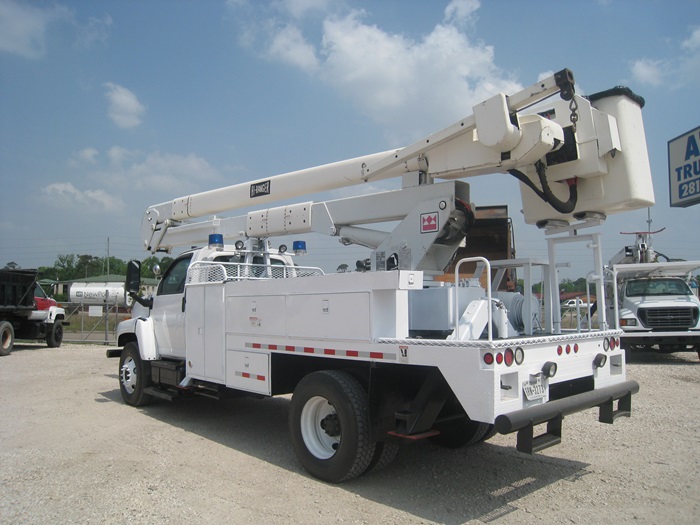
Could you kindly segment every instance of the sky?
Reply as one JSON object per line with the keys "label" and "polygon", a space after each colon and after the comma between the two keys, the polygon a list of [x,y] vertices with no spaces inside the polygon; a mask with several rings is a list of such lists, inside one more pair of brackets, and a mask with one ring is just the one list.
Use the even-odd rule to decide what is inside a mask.
{"label": "sky", "polygon": [[[700,126],[700,3],[696,0],[527,0],[378,1],[314,0],[172,0],[34,1],[0,0],[0,267],[12,261],[25,268],[53,265],[58,254],[112,255],[125,260],[148,257],[139,240],[141,218],[147,206],[197,192],[407,145],[472,113],[471,107],[498,92],[513,93],[566,66],[575,73],[577,94],[593,94],[623,84],[645,99],[643,114],[656,201],[655,207],[610,216],[601,227],[605,262],[635,237],[619,233],[646,230],[649,212],[652,230],[666,229],[653,237],[656,250],[672,258],[700,259],[700,205],[672,209],[669,204],[667,141]],[[507,205],[513,218],[517,257],[545,257],[546,245],[542,231],[522,221],[518,181],[503,173],[468,179],[475,205]],[[341,262],[351,263],[364,252],[341,246],[335,239],[311,238],[306,263],[332,272]],[[585,257],[583,248],[567,247],[560,253],[573,264],[561,274],[572,279],[582,276],[578,261]],[[398,181],[360,187],[362,192],[397,188]],[[347,189],[297,200],[321,200],[348,195]]]}

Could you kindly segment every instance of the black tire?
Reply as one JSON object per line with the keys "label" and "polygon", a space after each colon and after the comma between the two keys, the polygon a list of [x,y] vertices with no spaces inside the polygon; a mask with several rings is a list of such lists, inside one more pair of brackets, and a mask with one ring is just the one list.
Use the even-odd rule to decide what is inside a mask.
{"label": "black tire", "polygon": [[4,356],[9,355],[13,348],[15,336],[14,332],[14,328],[11,323],[3,320],[0,324],[0,356]]}
{"label": "black tire", "polygon": [[64,333],[63,326],[62,322],[59,320],[55,320],[47,336],[46,340],[48,348],[56,348],[60,347],[62,342]]}
{"label": "black tire", "polygon": [[492,437],[489,433],[493,431],[494,427],[486,423],[473,421],[467,418],[457,420],[435,426],[441,433],[428,439],[435,444],[443,447],[452,449],[475,444],[480,442],[488,437]]}
{"label": "black tire", "polygon": [[290,406],[289,424],[292,443],[296,454],[303,467],[313,476],[326,482],[337,483],[354,478],[366,471],[374,456],[375,444],[370,440],[369,429],[369,415],[367,395],[360,383],[349,374],[339,371],[318,371],[304,377],[296,387]]}
{"label": "black tire", "polygon": [[377,442],[375,446],[375,451],[371,461],[365,472],[365,473],[381,471],[393,462],[397,455],[399,450],[399,443],[395,441],[384,441],[382,442]]}
{"label": "black tire", "polygon": [[147,404],[151,401],[152,397],[143,390],[151,385],[151,371],[150,363],[142,361],[140,357],[138,346],[136,342],[130,342],[125,345],[122,351],[119,363],[119,380],[121,395],[126,404],[133,406],[143,406]]}
{"label": "black tire", "polygon": [[488,424],[488,429],[485,435],[479,439],[479,442],[483,442],[488,440],[490,439],[498,433],[494,424]]}

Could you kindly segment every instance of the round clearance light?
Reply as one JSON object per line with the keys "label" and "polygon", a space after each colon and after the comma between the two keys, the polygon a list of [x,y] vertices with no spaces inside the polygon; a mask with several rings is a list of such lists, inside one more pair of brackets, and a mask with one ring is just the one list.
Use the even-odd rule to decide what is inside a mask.
{"label": "round clearance light", "polygon": [[282,254],[286,253],[288,248],[285,244],[281,244],[278,249],[278,251],[281,255]]}
{"label": "round clearance light", "polygon": [[557,353],[560,357],[563,353],[563,346],[561,345],[560,344],[557,348]]}
{"label": "round clearance light", "polygon": [[552,378],[556,375],[557,371],[557,363],[547,361],[544,365],[543,364],[542,371],[545,377]]}
{"label": "round clearance light", "polygon": [[607,351],[610,349],[610,341],[608,337],[604,338],[603,345],[604,350]]}
{"label": "round clearance light", "polygon": [[235,246],[236,250],[242,250],[244,247],[244,242],[240,240],[239,240],[235,242]]}
{"label": "round clearance light", "polygon": [[571,346],[572,345],[568,344],[566,346],[566,353],[568,356],[571,352]]}
{"label": "round clearance light", "polygon": [[506,366],[512,366],[512,365],[514,361],[514,354],[513,349],[509,348],[505,351],[504,355],[504,359]]}
{"label": "round clearance light", "polygon": [[578,343],[575,343],[573,347],[574,353],[578,353],[579,349],[579,347]]}
{"label": "round clearance light", "polygon": [[593,361],[593,366],[597,368],[601,368],[604,367],[607,361],[607,356],[604,354],[601,353],[597,354]]}
{"label": "round clearance light", "polygon": [[489,353],[485,353],[483,357],[484,363],[488,365],[492,365],[494,362],[494,358],[493,354]]}
{"label": "round clearance light", "polygon": [[503,362],[503,354],[499,352],[499,353],[496,354],[496,361],[498,364],[502,364]]}
{"label": "round clearance light", "polygon": [[524,358],[524,352],[522,348],[518,346],[515,350],[515,354],[514,355],[516,364],[519,365],[523,364]]}

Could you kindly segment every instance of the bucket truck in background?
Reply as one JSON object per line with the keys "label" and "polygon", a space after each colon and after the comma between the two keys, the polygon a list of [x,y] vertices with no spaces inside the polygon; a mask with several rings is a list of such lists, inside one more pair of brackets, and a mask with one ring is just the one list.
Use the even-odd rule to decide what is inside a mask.
{"label": "bucket truck in background", "polygon": [[[652,205],[654,199],[641,114],[643,99],[622,87],[584,98],[575,94],[572,72],[564,70],[513,95],[498,94],[473,108],[473,114],[406,147],[182,197],[146,209],[140,238],[149,252],[201,245],[175,258],[152,297],[138,297],[139,263],[130,262],[126,285],[136,300],[133,318],[118,325],[118,349],[108,350],[109,357],[119,357],[119,384],[124,402],[138,407],[158,398],[171,400],[197,394],[216,397],[237,394],[273,396],[292,393],[289,422],[291,440],[299,461],[312,476],[337,483],[389,464],[402,442],[426,438],[448,447],[476,444],[496,433],[517,433],[517,449],[530,454],[560,442],[565,415],[597,406],[601,422],[611,423],[619,416],[629,416],[637,382],[627,380],[619,330],[610,328],[603,305],[597,326],[584,331],[566,331],[560,324],[556,270],[558,246],[581,241],[591,248],[591,263],[599,297],[605,284],[599,233],[592,230],[610,214]],[[525,220],[542,228],[548,240],[547,258],[490,260],[479,255],[455,260],[456,252],[469,247],[475,212],[468,182],[456,179],[505,172],[520,180]],[[371,257],[357,263],[357,271],[332,274],[295,264],[285,244],[273,250],[270,239],[314,233],[337,237],[343,244],[370,247]],[[400,178],[401,189],[321,202],[309,201],[266,208],[269,203],[305,198],[312,194],[388,178]],[[518,267],[526,281],[523,295],[499,290],[507,272]],[[530,287],[537,272],[545,280],[544,314]],[[246,208],[257,210],[233,218],[218,215]],[[292,252],[305,250],[302,242],[294,240]]]}
{"label": "bucket truck in background", "polygon": [[[671,261],[664,255],[656,252],[652,247],[652,234],[659,232],[635,232],[636,243],[623,249],[611,259],[608,269],[608,284],[605,291],[610,299],[608,304],[609,314],[623,331],[621,342],[623,349],[628,353],[637,350],[651,350],[657,348],[662,352],[697,351],[700,358],[700,301],[689,285],[692,281],[693,272],[700,269],[700,261]],[[663,263],[660,258],[666,259]]]}

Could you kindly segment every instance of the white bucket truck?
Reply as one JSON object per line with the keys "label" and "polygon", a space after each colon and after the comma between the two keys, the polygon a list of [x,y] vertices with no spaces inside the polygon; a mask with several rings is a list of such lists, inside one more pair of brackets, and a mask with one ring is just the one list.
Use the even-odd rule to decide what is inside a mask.
{"label": "white bucket truck", "polygon": [[[292,443],[301,464],[314,477],[337,483],[389,464],[402,441],[428,438],[448,447],[476,444],[497,433],[517,432],[517,449],[530,453],[560,442],[564,415],[598,406],[600,422],[612,423],[617,416],[629,416],[637,383],[627,380],[619,330],[611,328],[601,307],[598,325],[585,331],[563,331],[558,315],[557,246],[580,241],[590,245],[598,297],[604,297],[600,233],[585,233],[609,214],[651,205],[654,200],[641,114],[642,99],[622,87],[586,98],[575,95],[572,72],[564,70],[512,96],[499,94],[474,107],[473,115],[406,147],[179,198],[147,208],[141,235],[146,250],[169,252],[177,246],[206,245],[179,255],[166,271],[154,296],[138,299],[132,319],[118,325],[119,349],[107,351],[119,360],[119,383],[124,402],[138,407],[156,398],[172,399],[192,395],[222,396],[230,392],[269,396],[292,394],[289,422]],[[520,180],[525,218],[545,230],[549,248],[548,258],[489,261],[481,257],[453,261],[457,248],[467,246],[474,215],[468,183],[456,179],[493,173],[509,173]],[[352,272],[325,274],[319,269],[296,266],[284,246],[272,251],[269,239],[312,232],[338,237],[342,243],[370,247],[372,255]],[[323,202],[306,202],[262,209],[265,204],[389,177],[401,177],[401,189]],[[520,266],[526,284],[524,295],[496,291],[506,271]],[[546,286],[543,309],[530,291],[534,270],[542,273]],[[130,265],[127,290],[138,291],[138,263]],[[229,210],[260,208],[240,217],[211,217]],[[460,272],[465,264],[476,265],[474,277],[466,280]],[[445,269],[456,265],[454,276],[444,279]],[[381,230],[378,223],[395,225],[390,231]]]}
{"label": "white bucket truck", "polygon": [[619,323],[619,328],[623,330],[621,341],[623,348],[629,353],[636,350],[658,350],[665,353],[684,351],[696,351],[700,358],[700,301],[689,285],[692,280],[693,273],[700,269],[700,261],[659,261],[659,254],[652,248],[651,237],[653,232],[636,232],[637,238],[635,245],[627,246],[611,260],[608,268],[609,284],[606,289],[609,299],[609,315]]}

